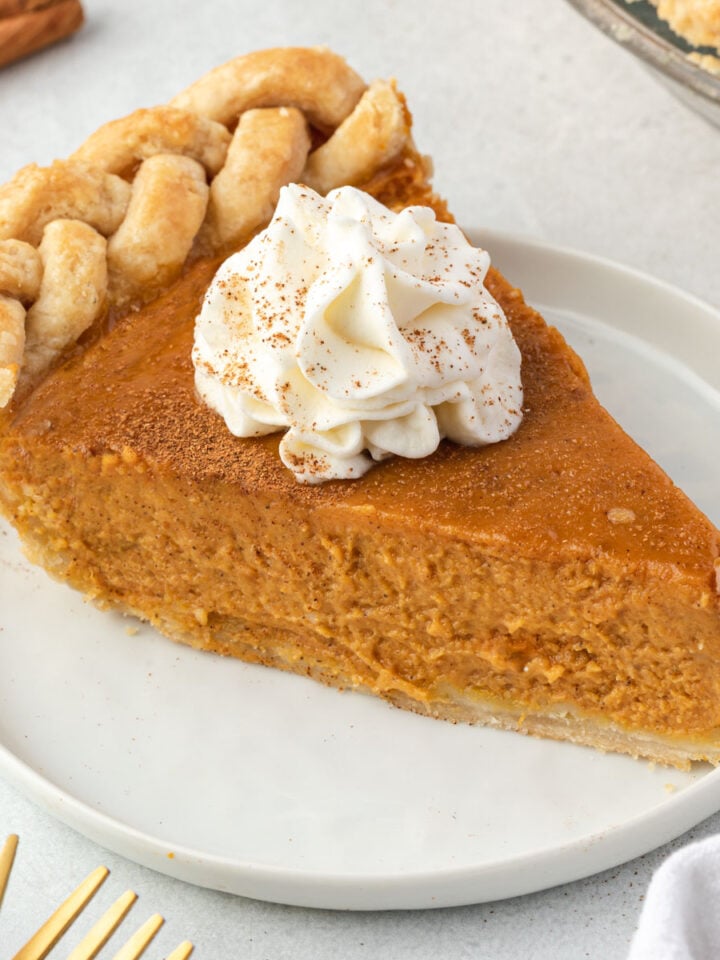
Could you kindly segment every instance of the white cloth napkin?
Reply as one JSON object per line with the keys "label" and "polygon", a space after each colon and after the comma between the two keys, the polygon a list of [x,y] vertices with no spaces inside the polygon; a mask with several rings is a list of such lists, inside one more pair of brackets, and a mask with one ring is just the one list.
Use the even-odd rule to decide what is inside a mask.
{"label": "white cloth napkin", "polygon": [[718,960],[720,956],[720,836],[714,836],[685,847],[671,855],[654,874],[647,892],[637,931],[632,942],[628,960]]}

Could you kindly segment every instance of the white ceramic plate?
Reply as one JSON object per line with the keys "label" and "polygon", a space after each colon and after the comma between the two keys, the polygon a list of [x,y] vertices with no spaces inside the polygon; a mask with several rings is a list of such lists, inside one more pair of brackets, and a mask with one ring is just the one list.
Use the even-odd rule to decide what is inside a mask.
{"label": "white ceramic plate", "polygon": [[[130,636],[132,622],[96,610],[22,560],[13,534],[4,528],[0,540],[0,772],[50,812],[101,844],[147,866],[187,881],[247,896],[306,906],[359,909],[422,908],[505,898],[576,879],[618,864],[675,837],[720,807],[720,772],[701,766],[686,774],[578,747],[416,717],[368,697],[325,689],[314,682],[180,648],[144,627]],[[720,353],[720,318],[710,308],[647,277],[590,257],[492,234],[478,234],[497,263],[563,331],[586,360],[601,400],[717,523],[720,460],[708,461],[705,451],[720,449],[720,398],[716,358]]]}

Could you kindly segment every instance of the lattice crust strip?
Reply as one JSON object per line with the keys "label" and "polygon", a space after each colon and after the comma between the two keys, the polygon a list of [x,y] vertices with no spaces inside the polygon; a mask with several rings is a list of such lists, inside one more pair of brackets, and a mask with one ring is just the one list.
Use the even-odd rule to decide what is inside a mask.
{"label": "lattice crust strip", "polygon": [[[8,404],[20,379],[37,377],[111,305],[123,308],[149,300],[179,275],[193,246],[207,254],[233,246],[270,220],[282,185],[302,181],[322,193],[344,184],[360,184],[399,155],[410,139],[409,117],[393,82],[377,81],[367,86],[340,56],[324,48],[275,48],[239,57],[211,71],[165,105],[143,109],[102,126],[72,155],[43,169],[31,163],[0,189],[0,408]],[[328,138],[311,151],[311,126]]]}

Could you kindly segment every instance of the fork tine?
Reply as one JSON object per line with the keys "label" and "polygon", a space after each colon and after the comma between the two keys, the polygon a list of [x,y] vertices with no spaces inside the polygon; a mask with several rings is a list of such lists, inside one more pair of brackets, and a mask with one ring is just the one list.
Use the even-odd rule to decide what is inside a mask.
{"label": "fork tine", "polygon": [[163,917],[158,914],[153,914],[136,932],[125,944],[114,957],[113,960],[138,960],[158,931],[164,922]]}
{"label": "fork tine", "polygon": [[132,890],[128,890],[109,908],[68,956],[67,960],[92,960],[104,945],[126,915],[138,897]]}
{"label": "fork tine", "polygon": [[3,847],[0,853],[0,906],[2,905],[3,897],[14,859],[18,841],[17,835],[11,834],[7,838]]}
{"label": "fork tine", "polygon": [[42,960],[84,908],[106,878],[109,872],[106,867],[99,867],[89,875],[38,930],[12,960]]}
{"label": "fork tine", "polygon": [[166,960],[186,960],[190,956],[194,949],[193,944],[188,941],[184,941],[167,956]]}

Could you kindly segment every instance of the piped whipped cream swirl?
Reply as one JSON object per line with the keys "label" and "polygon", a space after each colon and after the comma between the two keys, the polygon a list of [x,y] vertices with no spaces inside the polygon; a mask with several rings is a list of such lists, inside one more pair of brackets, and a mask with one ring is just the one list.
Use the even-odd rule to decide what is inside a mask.
{"label": "piped whipped cream swirl", "polygon": [[394,455],[418,459],[434,452],[443,438],[474,447],[504,440],[516,430],[522,417],[521,357],[502,310],[483,285],[490,261],[487,253],[470,245],[458,227],[437,221],[431,208],[412,206],[396,214],[356,188],[342,187],[322,197],[306,187],[293,184],[282,189],[274,217],[267,228],[221,266],[207,292],[196,326],[193,354],[197,390],[204,401],[223,417],[231,433],[244,438],[285,430],[279,446],[281,459],[301,483],[361,477],[375,461]]}

